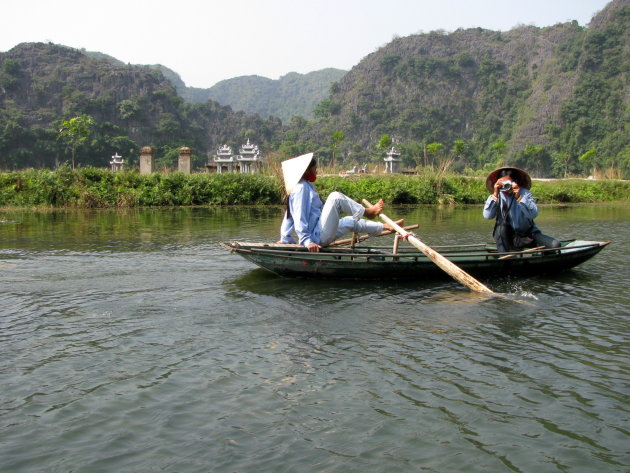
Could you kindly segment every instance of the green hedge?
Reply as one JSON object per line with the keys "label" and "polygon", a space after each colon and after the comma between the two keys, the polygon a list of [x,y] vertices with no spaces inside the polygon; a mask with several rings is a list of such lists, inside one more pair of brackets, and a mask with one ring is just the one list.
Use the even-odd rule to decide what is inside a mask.
{"label": "green hedge", "polygon": [[61,168],[55,171],[43,170],[34,170],[0,173],[0,206],[33,207],[47,206],[58,207],[82,207],[87,208],[149,206],[214,205],[255,204],[278,204],[281,200],[281,189],[276,179],[268,176],[231,174],[193,174],[189,175],[181,173],[140,175],[136,172],[116,172],[95,168],[85,168],[74,170],[67,168]]}
{"label": "green hedge", "polygon": [[[114,207],[264,204],[280,204],[282,200],[282,186],[276,177],[261,175],[229,174],[189,174],[178,173],[141,175],[136,171],[117,172],[96,168],[83,168],[76,170],[64,167],[54,170],[30,170],[0,173],[0,207],[81,207],[85,208]],[[483,179],[458,176],[450,176],[443,178],[397,175],[360,175],[345,177],[320,177],[315,185],[323,198],[333,191],[340,191],[358,201],[364,198],[374,202],[381,197],[390,204],[481,204],[488,196]],[[553,181],[535,181],[531,189],[539,203],[589,202],[621,201],[630,199],[630,181],[557,180]]]}
{"label": "green hedge", "polygon": [[[382,197],[386,202],[394,204],[447,204],[451,203],[472,204],[484,203],[488,195],[484,179],[460,176],[450,176],[443,178],[397,175],[386,176],[336,177],[321,178],[317,182],[318,190],[323,197],[332,191],[339,191],[356,200],[366,198],[372,201]],[[630,181],[610,181],[576,180],[564,180],[534,181],[531,189],[538,203],[559,203],[602,202],[630,200]]]}

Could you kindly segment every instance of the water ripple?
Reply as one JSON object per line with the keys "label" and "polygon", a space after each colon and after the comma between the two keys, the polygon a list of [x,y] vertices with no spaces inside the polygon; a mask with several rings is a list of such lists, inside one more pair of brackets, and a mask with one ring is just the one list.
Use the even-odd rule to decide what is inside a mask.
{"label": "water ripple", "polygon": [[[599,221],[589,231],[609,233],[620,241],[577,270],[557,276],[489,281],[506,299],[479,298],[454,282],[416,283],[292,281],[272,276],[217,248],[216,242],[226,236],[225,219],[214,211],[199,211],[218,222],[215,229],[202,227],[203,218],[184,222],[169,212],[173,227],[144,227],[144,236],[115,237],[104,247],[98,231],[64,244],[61,239],[47,248],[37,244],[3,252],[0,330],[0,470],[15,472],[47,471],[194,472],[304,471],[351,472],[380,471],[562,472],[601,471],[625,473],[630,465],[628,311],[627,220]],[[247,236],[275,231],[275,221],[268,221],[263,230],[250,223],[243,230]],[[426,226],[429,238],[439,238],[441,222]],[[91,218],[111,218],[98,214],[76,223],[91,226]],[[157,219],[155,212],[129,217]],[[564,231],[573,232],[573,215]]]}

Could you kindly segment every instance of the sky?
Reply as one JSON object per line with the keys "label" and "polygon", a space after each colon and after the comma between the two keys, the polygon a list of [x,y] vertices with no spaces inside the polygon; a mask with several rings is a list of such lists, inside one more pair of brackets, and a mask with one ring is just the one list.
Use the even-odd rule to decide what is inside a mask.
{"label": "sky", "polygon": [[247,75],[257,75],[276,80],[290,72],[306,73],[330,67],[349,70],[363,58],[396,38],[438,30],[449,32],[462,28],[479,27],[492,30],[507,31],[519,25],[548,26],[574,20],[586,27],[593,16],[607,5],[608,0],[186,0],[163,1],[111,0],[102,3],[84,0],[3,0],[0,10],[0,52],[5,52],[22,42],[47,42],[104,53],[130,64],[161,64],[177,72],[188,86],[208,88],[222,80]]}

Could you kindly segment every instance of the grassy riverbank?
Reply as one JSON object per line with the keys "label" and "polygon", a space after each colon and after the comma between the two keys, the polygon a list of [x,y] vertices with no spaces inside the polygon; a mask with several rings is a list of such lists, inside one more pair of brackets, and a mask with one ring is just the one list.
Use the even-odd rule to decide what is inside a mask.
{"label": "grassy riverbank", "polygon": [[[55,171],[43,170],[30,170],[0,173],[0,207],[56,207],[101,208],[148,206],[233,205],[269,205],[282,203],[282,185],[276,177],[260,175],[220,174],[196,174],[188,175],[180,173],[142,175],[133,171],[113,173],[107,170],[92,168],[73,169],[61,168]],[[346,177],[320,177],[315,185],[322,197],[334,190],[342,192],[356,200],[383,198],[386,202],[396,204],[479,204],[485,201],[487,194],[483,179],[458,176],[437,177],[394,175],[358,175]],[[561,180],[535,181],[531,187],[538,203],[564,203],[630,201],[630,181]]]}

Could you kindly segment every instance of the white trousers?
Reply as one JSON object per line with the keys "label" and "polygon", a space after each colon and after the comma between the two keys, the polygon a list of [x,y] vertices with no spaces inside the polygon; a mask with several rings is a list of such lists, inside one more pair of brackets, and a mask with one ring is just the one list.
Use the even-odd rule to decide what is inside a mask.
{"label": "white trousers", "polygon": [[[320,231],[320,242],[321,246],[326,246],[348,232],[366,233],[373,235],[380,233],[383,229],[383,223],[372,221],[360,218],[364,215],[365,208],[360,204],[354,201],[340,192],[332,192],[328,197],[323,207],[321,216],[318,223]],[[351,215],[342,218],[341,215]]]}

